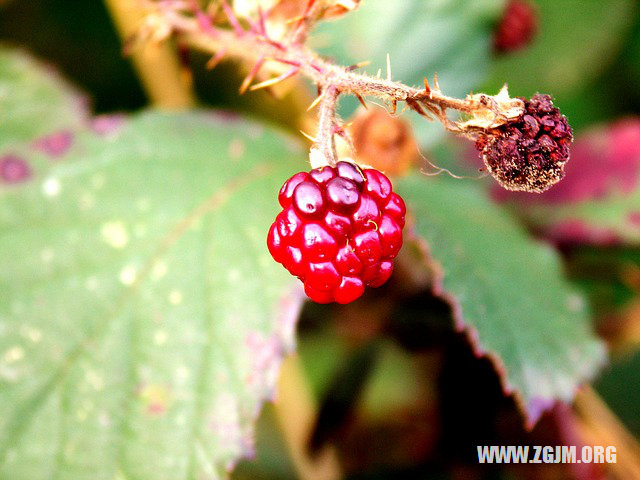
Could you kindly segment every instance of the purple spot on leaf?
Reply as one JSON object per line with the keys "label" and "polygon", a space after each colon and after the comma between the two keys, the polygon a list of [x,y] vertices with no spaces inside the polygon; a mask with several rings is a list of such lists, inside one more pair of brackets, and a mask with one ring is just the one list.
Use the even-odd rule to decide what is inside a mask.
{"label": "purple spot on leaf", "polygon": [[211,117],[215,120],[220,122],[225,123],[231,124],[240,122],[242,118],[238,113],[228,110],[217,110],[211,113]]}
{"label": "purple spot on leaf", "polygon": [[107,135],[111,134],[116,133],[123,124],[127,116],[123,114],[108,114],[106,115],[99,115],[92,119],[91,123],[91,127],[97,134],[102,135]]}
{"label": "purple spot on leaf", "polygon": [[22,182],[31,177],[32,171],[27,161],[17,155],[11,154],[0,157],[0,178],[3,182],[12,184]]}
{"label": "purple spot on leaf", "polygon": [[35,148],[53,157],[58,157],[66,153],[71,146],[73,139],[73,134],[69,131],[60,131],[37,139],[34,143]]}
{"label": "purple spot on leaf", "polygon": [[640,228],[640,211],[633,211],[635,212],[630,212],[628,216],[628,220],[631,225],[635,227]]}

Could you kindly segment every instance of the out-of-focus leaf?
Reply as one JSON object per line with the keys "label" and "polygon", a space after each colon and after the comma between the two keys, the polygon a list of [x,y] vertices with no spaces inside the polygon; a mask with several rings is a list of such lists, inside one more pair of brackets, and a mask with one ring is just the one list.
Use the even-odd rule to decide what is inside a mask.
{"label": "out-of-focus leaf", "polygon": [[[463,96],[479,86],[486,76],[489,56],[491,30],[503,7],[505,0],[405,0],[401,2],[390,2],[386,0],[365,0],[357,11],[346,15],[335,22],[326,22],[319,26],[314,40],[321,52],[334,58],[341,64],[348,65],[367,60],[371,61],[370,65],[362,70],[375,75],[379,67],[386,76],[386,54],[390,55],[393,78],[407,84],[422,85],[424,76],[430,79],[437,73],[443,90],[448,95]],[[413,114],[411,116],[418,137],[422,144],[430,143],[441,136],[443,132],[441,125],[428,122],[423,118]],[[341,100],[341,111],[346,117],[354,112],[358,105],[358,101],[348,97]]]}
{"label": "out-of-focus leaf", "polygon": [[35,139],[42,135],[65,129],[77,127],[86,119],[86,99],[65,81],[51,68],[38,63],[30,57],[19,51],[7,49],[0,49],[0,153],[11,145]]}
{"label": "out-of-focus leaf", "polygon": [[[299,146],[287,136],[229,115],[204,113],[182,114],[145,113],[113,124],[113,118],[95,119],[93,129],[75,130],[63,161],[51,162],[47,149],[32,148],[32,142],[12,146],[26,163],[37,165],[31,178],[0,187],[0,404],[0,479],[187,479],[224,477],[240,457],[253,453],[252,425],[263,401],[272,396],[281,358],[292,346],[294,322],[300,298],[290,276],[269,257],[264,235],[277,210],[274,196],[283,180],[305,159]],[[19,139],[60,125],[43,114],[32,131],[16,122],[8,127]],[[33,78],[20,88],[40,84]],[[0,84],[10,85],[0,74]]]}
{"label": "out-of-focus leaf", "polygon": [[492,88],[499,88],[505,81],[509,84],[511,93],[517,95],[530,96],[537,92],[546,92],[558,96],[565,96],[581,90],[613,61],[623,43],[624,37],[632,26],[637,8],[637,3],[633,0],[613,0],[605,2],[577,0],[535,0],[539,14],[539,33],[532,46],[522,51],[497,59],[494,63],[489,84]]}
{"label": "out-of-focus leaf", "polygon": [[449,301],[453,308],[456,328],[467,331],[477,355],[487,355],[493,360],[506,392],[513,393],[521,406],[529,423],[534,423],[555,400],[571,400],[577,385],[591,378],[602,363],[605,355],[603,346],[590,332],[589,317],[583,296],[573,290],[563,277],[559,259],[553,250],[530,239],[508,214],[491,203],[472,182],[442,178],[434,179],[415,176],[399,182],[399,189],[414,212],[418,237],[427,244],[430,256],[440,266],[436,291]]}
{"label": "out-of-focus leaf", "polygon": [[595,385],[596,388],[611,409],[623,420],[626,425],[636,436],[640,437],[640,389],[637,388],[640,383],[640,352],[637,352],[624,358],[617,359],[612,365],[598,380]]}
{"label": "out-of-focus leaf", "polygon": [[514,193],[496,189],[494,194],[498,200],[512,202],[526,219],[548,237],[556,241],[566,243],[617,244],[640,245],[640,119],[628,118],[610,125],[595,128],[579,137],[572,148],[571,158],[566,167],[566,177],[557,185],[543,194]]}

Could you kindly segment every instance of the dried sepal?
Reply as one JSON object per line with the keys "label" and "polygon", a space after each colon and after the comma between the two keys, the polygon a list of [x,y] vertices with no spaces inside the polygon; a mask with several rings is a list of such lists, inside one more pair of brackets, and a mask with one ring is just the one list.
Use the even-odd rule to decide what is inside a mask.
{"label": "dried sepal", "polygon": [[457,123],[458,127],[463,131],[484,130],[497,128],[511,121],[518,119],[524,113],[524,101],[519,98],[510,98],[507,85],[504,85],[498,94],[493,96],[482,94],[467,95],[466,99],[470,106],[469,111],[470,118],[466,121]]}

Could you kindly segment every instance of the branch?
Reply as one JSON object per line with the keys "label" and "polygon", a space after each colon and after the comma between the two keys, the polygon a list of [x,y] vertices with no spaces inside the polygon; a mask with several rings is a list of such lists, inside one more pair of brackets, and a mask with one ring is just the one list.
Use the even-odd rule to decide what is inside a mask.
{"label": "branch", "polygon": [[[264,19],[255,23],[250,22],[246,30],[228,7],[225,12],[233,29],[223,29],[211,26],[203,30],[201,20],[191,12],[181,10],[170,2],[153,3],[155,20],[149,24],[162,25],[159,29],[175,35],[180,42],[207,53],[217,62],[223,56],[241,61],[254,67],[242,86],[250,89],[267,88],[284,79],[300,74],[314,82],[324,94],[320,107],[320,124],[312,151],[322,153],[324,161],[318,158],[313,161],[318,165],[335,163],[336,157],[333,134],[342,132],[335,118],[335,105],[340,94],[353,94],[363,103],[363,97],[376,97],[388,102],[394,112],[398,102],[405,102],[408,108],[431,120],[436,119],[449,131],[475,139],[488,130],[496,128],[521,115],[525,104],[519,99],[510,99],[505,89],[495,96],[482,94],[470,95],[463,99],[448,97],[442,93],[435,76],[432,87],[425,78],[424,88],[416,88],[391,80],[391,67],[387,64],[387,77],[365,75],[354,71],[360,66],[343,67],[327,61],[305,46],[306,33],[315,21],[316,14],[313,10],[306,15],[301,27],[295,28],[289,40],[276,40],[269,38],[264,28],[260,28]],[[455,110],[471,118],[465,122],[454,122],[447,117],[447,109]],[[258,72],[273,78],[248,88]]]}

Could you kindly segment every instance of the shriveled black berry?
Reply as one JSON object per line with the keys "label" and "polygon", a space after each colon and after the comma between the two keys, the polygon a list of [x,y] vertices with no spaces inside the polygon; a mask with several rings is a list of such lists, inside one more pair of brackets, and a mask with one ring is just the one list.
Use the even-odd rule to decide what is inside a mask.
{"label": "shriveled black berry", "polygon": [[530,100],[522,99],[525,105],[523,114],[516,119],[483,134],[476,143],[476,147],[481,152],[485,164],[491,174],[505,189],[518,191],[539,192],[545,191],[564,177],[564,167],[569,158],[569,146],[573,140],[572,131],[565,117],[553,104],[550,95],[535,94]]}

